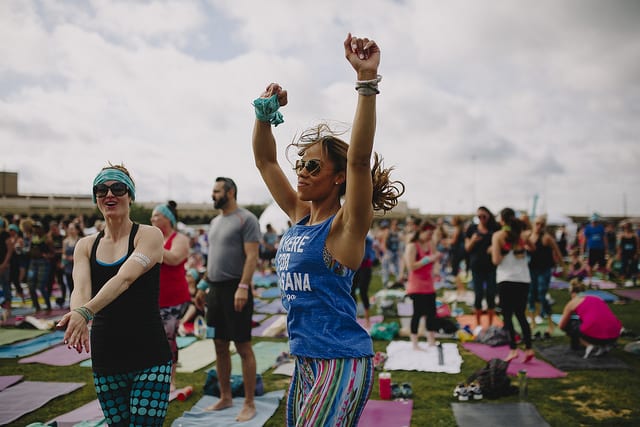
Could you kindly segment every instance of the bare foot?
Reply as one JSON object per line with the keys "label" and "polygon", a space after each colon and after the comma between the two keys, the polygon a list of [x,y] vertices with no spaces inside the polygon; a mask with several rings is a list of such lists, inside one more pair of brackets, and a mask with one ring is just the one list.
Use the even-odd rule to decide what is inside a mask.
{"label": "bare foot", "polygon": [[216,403],[209,406],[204,409],[206,411],[213,411],[222,410],[233,406],[233,401],[230,399],[221,399],[216,402]]}
{"label": "bare foot", "polygon": [[518,357],[518,351],[516,350],[511,350],[508,355],[504,360],[505,362],[509,362],[512,360],[513,360]]}
{"label": "bare foot", "polygon": [[245,402],[237,417],[236,416],[236,421],[242,422],[247,421],[253,418],[256,414],[256,409],[254,403],[249,403]]}

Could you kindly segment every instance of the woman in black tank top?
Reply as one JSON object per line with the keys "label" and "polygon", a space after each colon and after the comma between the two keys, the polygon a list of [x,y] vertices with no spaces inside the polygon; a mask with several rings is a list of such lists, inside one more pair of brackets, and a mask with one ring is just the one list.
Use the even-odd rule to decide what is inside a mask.
{"label": "woman in black tank top", "polygon": [[[151,226],[134,224],[130,218],[130,205],[135,198],[135,185],[124,166],[110,166],[103,169],[94,179],[93,198],[105,219],[105,228],[101,233],[81,238],[75,246],[73,274],[74,284],[70,305],[71,310],[59,322],[58,327],[65,329],[64,341],[71,350],[91,352],[95,388],[108,425],[163,425],[169,396],[171,364],[171,355],[160,317],[158,303],[160,265],[163,255],[163,238],[159,229]],[[137,399],[145,389],[155,391],[148,399]],[[87,324],[93,320],[90,336]]]}

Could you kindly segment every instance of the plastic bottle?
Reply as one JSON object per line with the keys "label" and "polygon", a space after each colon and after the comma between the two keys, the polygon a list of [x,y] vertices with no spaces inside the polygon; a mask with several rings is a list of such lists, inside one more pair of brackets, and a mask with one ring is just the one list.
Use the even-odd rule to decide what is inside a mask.
{"label": "plastic bottle", "polygon": [[192,395],[193,391],[193,387],[192,386],[188,386],[178,391],[178,393],[176,397],[179,401],[184,401]]}
{"label": "plastic bottle", "polygon": [[383,372],[379,374],[379,390],[380,398],[384,400],[391,400],[391,374],[387,372]]}
{"label": "plastic bottle", "polygon": [[527,371],[523,369],[519,370],[518,374],[519,392],[519,397],[521,400],[525,400],[528,396],[528,384]]}
{"label": "plastic bottle", "polygon": [[442,366],[443,364],[444,366],[444,361],[443,348],[442,343],[438,342],[437,346],[438,352],[438,364]]}

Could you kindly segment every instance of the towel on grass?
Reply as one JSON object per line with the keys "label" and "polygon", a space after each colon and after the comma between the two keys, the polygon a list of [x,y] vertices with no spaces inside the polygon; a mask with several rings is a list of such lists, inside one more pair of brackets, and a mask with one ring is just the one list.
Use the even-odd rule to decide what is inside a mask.
{"label": "towel on grass", "polygon": [[[533,359],[524,364],[524,353],[519,351],[519,356],[510,362],[507,371],[507,375],[516,376],[519,370],[526,370],[528,378],[557,378],[566,376],[567,373],[555,368],[547,363],[534,357]],[[496,358],[503,359],[507,356],[510,350],[507,345],[493,347],[485,344],[477,343],[464,343],[463,347],[476,355],[486,361]]]}
{"label": "towel on grass", "polygon": [[65,382],[24,381],[0,392],[0,425],[5,425],[41,407],[54,398],[70,393],[85,385],[85,383]]}
{"label": "towel on grass", "polygon": [[517,402],[515,403],[451,403],[452,408],[456,423],[460,427],[484,427],[507,426],[519,426],[544,427],[549,425],[541,416],[533,404],[524,402]]}
{"label": "towel on grass", "polygon": [[68,366],[79,363],[90,358],[90,353],[83,351],[79,353],[74,349],[69,349],[66,345],[62,344],[45,351],[32,356],[20,359],[18,363],[22,364],[31,363],[38,363],[53,366]]}
{"label": "towel on grass", "polygon": [[457,344],[453,343],[442,343],[444,364],[439,366],[438,351],[437,347],[431,347],[423,342],[417,343],[422,350],[414,350],[411,342],[407,341],[392,341],[387,347],[386,351],[388,359],[383,367],[387,370],[412,370],[430,372],[442,372],[452,374],[460,373],[461,365],[463,361],[458,350]]}
{"label": "towel on grass", "polygon": [[277,409],[285,392],[284,390],[276,390],[255,397],[256,416],[250,420],[245,422],[239,422],[235,420],[244,402],[244,397],[237,397],[233,399],[234,405],[230,408],[219,411],[204,411],[205,408],[217,402],[219,398],[208,395],[203,396],[194,406],[190,411],[185,411],[182,416],[174,420],[171,426],[176,427],[231,427],[235,426],[242,427],[261,427],[271,418]]}
{"label": "towel on grass", "polygon": [[27,356],[36,353],[45,349],[62,343],[64,336],[64,331],[54,331],[56,332],[47,333],[26,341],[0,347],[0,358],[10,358]]}
{"label": "towel on grass", "polygon": [[558,368],[568,371],[577,370],[589,370],[598,369],[602,370],[623,369],[631,369],[629,365],[623,361],[608,353],[600,356],[592,356],[586,359],[583,358],[585,352],[584,349],[578,350],[572,350],[569,344],[563,344],[559,345],[551,345],[545,346],[536,344],[535,348],[549,361]]}

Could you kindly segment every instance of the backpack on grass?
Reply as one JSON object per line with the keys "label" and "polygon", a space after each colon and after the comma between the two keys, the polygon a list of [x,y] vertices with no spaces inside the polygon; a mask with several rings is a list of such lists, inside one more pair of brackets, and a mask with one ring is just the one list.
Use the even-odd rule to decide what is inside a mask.
{"label": "backpack on grass", "polygon": [[483,396],[490,399],[513,395],[518,393],[518,387],[511,385],[510,379],[507,374],[509,363],[501,359],[495,358],[489,361],[486,366],[473,373],[467,380],[467,385],[474,381],[478,383],[481,389]]}

